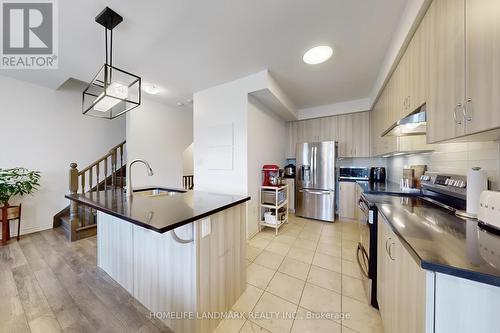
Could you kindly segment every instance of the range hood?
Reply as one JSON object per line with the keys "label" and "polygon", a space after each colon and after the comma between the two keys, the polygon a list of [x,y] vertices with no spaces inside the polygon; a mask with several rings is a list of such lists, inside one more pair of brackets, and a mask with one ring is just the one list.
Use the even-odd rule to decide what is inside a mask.
{"label": "range hood", "polygon": [[385,132],[382,133],[382,136],[399,136],[422,135],[426,135],[426,106],[425,104],[406,117],[399,120],[388,128]]}

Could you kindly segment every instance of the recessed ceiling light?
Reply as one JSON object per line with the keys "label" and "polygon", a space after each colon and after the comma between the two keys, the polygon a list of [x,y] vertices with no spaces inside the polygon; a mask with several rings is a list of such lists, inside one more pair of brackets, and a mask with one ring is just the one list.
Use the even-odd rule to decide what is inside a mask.
{"label": "recessed ceiling light", "polygon": [[150,83],[144,83],[142,86],[144,91],[149,94],[150,94],[154,95],[159,93],[160,89],[157,85]]}
{"label": "recessed ceiling light", "polygon": [[329,46],[323,45],[321,46],[317,46],[312,48],[305,53],[303,57],[303,61],[308,64],[314,65],[315,64],[319,64],[324,62],[331,58],[333,54],[333,49]]}

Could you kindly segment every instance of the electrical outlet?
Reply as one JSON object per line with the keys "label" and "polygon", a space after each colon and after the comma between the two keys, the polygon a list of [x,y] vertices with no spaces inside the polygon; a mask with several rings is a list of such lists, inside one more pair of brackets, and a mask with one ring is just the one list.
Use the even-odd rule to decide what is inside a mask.
{"label": "electrical outlet", "polygon": [[203,238],[211,234],[211,221],[209,217],[201,220],[201,237]]}

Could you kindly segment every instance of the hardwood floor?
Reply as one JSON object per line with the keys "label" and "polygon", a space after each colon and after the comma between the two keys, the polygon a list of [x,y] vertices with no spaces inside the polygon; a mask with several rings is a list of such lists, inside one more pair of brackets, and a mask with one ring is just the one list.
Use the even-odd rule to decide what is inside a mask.
{"label": "hardwood floor", "polygon": [[14,241],[0,248],[0,332],[142,332],[173,332],[159,320],[150,318],[150,312],[96,265],[96,237],[89,238],[69,243],[59,228],[22,236],[19,242]]}

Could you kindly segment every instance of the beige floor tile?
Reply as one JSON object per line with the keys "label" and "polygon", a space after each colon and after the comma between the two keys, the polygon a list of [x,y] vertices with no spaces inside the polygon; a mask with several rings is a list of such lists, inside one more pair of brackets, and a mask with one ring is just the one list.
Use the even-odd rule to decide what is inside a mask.
{"label": "beige floor tile", "polygon": [[272,333],[267,330],[250,321],[247,320],[244,324],[239,333]]}
{"label": "beige floor tile", "polygon": [[254,235],[251,239],[265,239],[272,240],[275,236],[275,234],[273,233],[262,232],[258,232],[258,233]]}
{"label": "beige floor tile", "polygon": [[286,255],[290,249],[291,246],[287,244],[281,243],[274,240],[266,247],[267,252],[268,251],[282,255]]}
{"label": "beige floor tile", "polygon": [[315,251],[317,246],[317,242],[312,241],[304,239],[297,239],[293,245],[295,247],[297,247],[313,251]]}
{"label": "beige floor tile", "polygon": [[342,296],[342,310],[345,314],[349,314],[349,318],[342,321],[342,325],[361,333],[383,333],[383,328],[381,319],[378,311],[374,308],[369,305],[363,303],[349,297]]}
{"label": "beige floor tile", "polygon": [[312,262],[314,255],[314,251],[304,249],[297,247],[292,247],[289,252],[288,251],[287,257],[301,261],[309,264]]}
{"label": "beige floor tile", "polygon": [[251,246],[256,248],[263,249],[267,247],[271,241],[270,239],[262,238],[253,238],[247,242]]}
{"label": "beige floor tile", "polygon": [[358,242],[357,241],[343,240],[342,243],[342,249],[345,250],[356,250],[358,246]]}
{"label": "beige floor tile", "polygon": [[306,283],[300,303],[300,306],[307,309],[311,311],[320,313],[322,312],[337,313],[341,313],[341,295],[330,290],[308,283]]}
{"label": "beige floor tile", "polygon": [[304,287],[305,282],[304,281],[290,276],[279,272],[277,272],[265,290],[271,293],[295,304],[298,304]]}
{"label": "beige floor tile", "polygon": [[[249,318],[249,320],[266,329],[274,333],[287,333],[290,331],[293,321],[292,314],[296,312],[298,306],[270,293],[266,292],[265,291],[255,307],[254,312],[257,313],[267,313],[272,316],[269,318],[257,317],[253,318]],[[278,312],[278,314],[274,313]]]}
{"label": "beige floor tile", "polygon": [[254,307],[264,291],[252,285],[247,284],[247,288],[239,298],[235,304],[233,305],[232,310],[236,312],[251,312]]}
{"label": "beige floor tile", "polygon": [[336,292],[341,294],[342,286],[342,279],[340,273],[329,270],[313,265],[312,266],[309,273],[307,278],[307,282],[311,283],[316,285]]}
{"label": "beige floor tile", "polygon": [[342,247],[339,245],[328,244],[320,242],[319,241],[316,251],[317,252],[325,254],[332,256],[339,257],[339,259],[342,255]]}
{"label": "beige floor tile", "polygon": [[286,244],[291,245],[294,243],[297,238],[296,236],[293,236],[285,234],[277,234],[279,235],[274,238],[275,241]]}
{"label": "beige floor tile", "polygon": [[214,333],[230,333],[239,332],[246,320],[244,318],[240,319],[241,318],[236,318],[232,319],[228,318],[221,321],[215,330]]}
{"label": "beige floor tile", "polygon": [[342,235],[342,240],[354,241],[355,242],[359,241],[359,233],[354,233],[346,232],[344,231]]}
{"label": "beige floor tile", "polygon": [[343,325],[342,326],[342,333],[360,333],[358,332],[353,330]]}
{"label": "beige floor tile", "polygon": [[342,249],[342,259],[351,261],[355,262],[356,260],[356,258],[357,250],[353,249]]}
{"label": "beige floor tile", "polygon": [[265,289],[275,273],[275,270],[270,269],[266,267],[253,263],[247,268],[247,282],[252,285],[261,289]]}
{"label": "beige floor tile", "polygon": [[341,245],[342,241],[342,236],[340,235],[321,235],[319,242],[334,245]]}
{"label": "beige floor tile", "polygon": [[282,262],[284,258],[284,256],[265,250],[259,254],[259,256],[253,261],[258,264],[274,270],[275,270],[279,267]]}
{"label": "beige floor tile", "polygon": [[306,280],[309,271],[310,265],[301,261],[287,257],[283,260],[283,261],[278,270],[278,271],[289,275],[302,280]]}
{"label": "beige floor tile", "polygon": [[366,304],[368,304],[368,302],[362,280],[354,278],[350,276],[346,275],[342,275],[342,296],[348,296]]}
{"label": "beige floor tile", "polygon": [[262,251],[262,249],[251,246],[247,244],[246,251],[246,258],[251,261],[255,260],[255,259]]}
{"label": "beige floor tile", "polygon": [[304,239],[316,242],[320,239],[320,233],[315,233],[317,232],[311,231],[303,230],[298,237],[300,239]]}
{"label": "beige floor tile", "polygon": [[347,260],[342,260],[342,273],[343,275],[347,275],[356,278],[361,279],[361,275],[359,267],[357,263],[358,262],[354,262]]}
{"label": "beige floor tile", "polygon": [[308,310],[300,307],[297,313],[297,317],[294,322],[291,332],[294,333],[341,333],[341,325],[333,320],[327,319],[322,319],[321,315],[312,312]]}
{"label": "beige floor tile", "polygon": [[314,256],[313,262],[313,266],[314,265],[333,271],[341,273],[341,268],[342,270],[341,263],[341,259],[339,258],[316,252]]}

